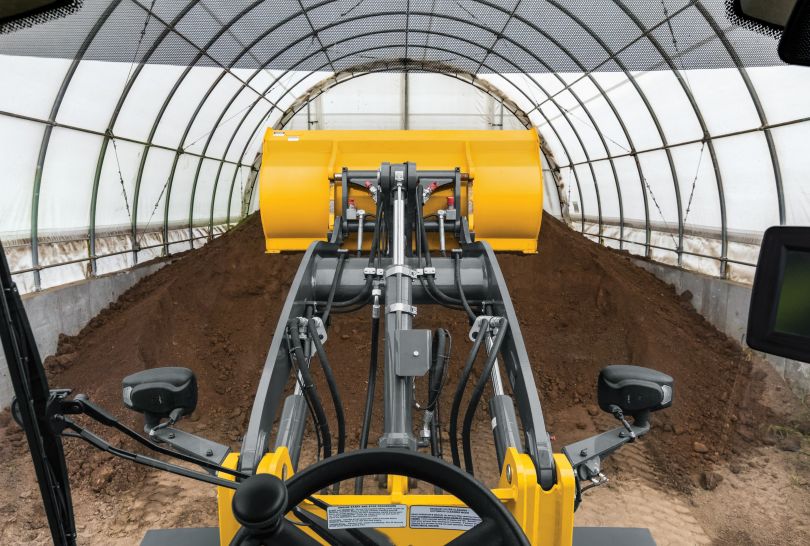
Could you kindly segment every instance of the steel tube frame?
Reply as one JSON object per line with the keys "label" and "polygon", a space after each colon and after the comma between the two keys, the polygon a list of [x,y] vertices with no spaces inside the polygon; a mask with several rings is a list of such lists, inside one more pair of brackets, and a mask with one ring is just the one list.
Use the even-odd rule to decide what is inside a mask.
{"label": "steel tube frame", "polygon": [[[377,14],[370,14],[342,20],[323,27],[310,34],[316,34],[324,30],[330,29],[337,26],[355,21],[359,19],[365,19],[371,17],[377,17]],[[446,15],[433,13],[429,15],[440,18],[447,19],[471,25],[487,32],[492,33],[491,29],[479,24],[474,23],[454,17]],[[572,92],[572,94],[577,100],[590,119],[594,129],[599,135],[602,142],[606,149],[606,156],[610,155],[607,150],[603,135],[599,130],[595,121],[588,110],[584,105],[576,94]],[[544,66],[551,72],[551,68],[531,51],[521,44],[505,36],[503,38],[522,50]],[[533,82],[544,94],[549,95],[541,85],[530,75],[524,72],[515,64],[501,55],[495,53],[498,57],[511,64],[521,73],[532,80]],[[336,45],[358,38],[376,34],[383,34],[387,32],[393,32],[390,30],[376,31],[354,36],[334,43],[327,46],[327,49]],[[579,64],[575,57],[553,38],[538,28],[536,30],[556,45],[573,60]],[[432,31],[431,34],[447,37],[461,41],[482,49],[480,45],[458,36],[449,34]],[[581,146],[585,155],[589,158],[588,153],[576,128],[567,117],[563,114]],[[597,196],[597,201],[598,209],[601,215],[601,204],[599,194],[599,189],[597,184],[595,172],[592,166],[590,167],[595,186],[595,192]],[[472,58],[462,55],[457,52],[431,46],[426,46],[430,49],[438,49],[475,62],[479,62]],[[533,103],[534,101],[512,82],[508,78],[504,77],[504,79],[516,88],[528,101]],[[617,187],[617,193],[620,204],[622,199],[617,177],[615,175],[615,167],[611,162],[612,169]],[[306,57],[298,61],[297,66],[315,55],[321,53],[321,51],[315,51]],[[378,48],[370,48],[367,50],[362,50],[362,52],[374,50],[390,48],[396,46],[385,46]],[[610,104],[615,114],[616,110],[609,98],[602,90],[603,95]],[[386,15],[406,15],[405,13],[391,12]],[[479,63],[495,73],[491,67],[485,65],[483,60]],[[352,55],[356,55],[360,52],[352,52],[354,53],[342,56],[341,59]],[[558,75],[556,75],[557,79],[564,85],[564,80]],[[601,91],[598,82],[593,80],[594,85]],[[579,186],[578,174],[574,170],[574,175],[577,180]],[[566,111],[558,105],[555,104],[562,113]],[[254,137],[255,131],[248,140],[248,144]],[[218,183],[218,176],[215,185],[214,194],[215,194]],[[241,121],[240,124],[234,132],[234,136],[241,126]],[[420,12],[417,14],[425,16],[430,14]],[[564,142],[558,137],[562,146],[565,147]],[[548,123],[552,129],[556,134],[556,129]],[[295,88],[301,80],[290,89],[289,91]],[[243,120],[248,116],[249,112],[243,116]],[[623,125],[623,122],[619,119],[619,123]],[[233,188],[233,182],[232,180],[231,193]],[[219,173],[221,169],[221,165],[217,172]],[[539,112],[545,119],[545,115]],[[215,198],[215,195],[212,198],[212,203]],[[273,61],[270,59],[267,64]],[[423,31],[413,31],[416,32],[425,32]],[[641,173],[639,177],[643,178]],[[301,38],[306,38],[306,35]],[[326,67],[324,65],[320,68]]]}
{"label": "steel tube frame", "polygon": [[[587,108],[579,98],[577,94],[572,91],[571,94],[577,101],[588,116],[594,128],[599,136],[606,151],[606,159],[610,162],[612,171],[617,189],[617,197],[619,201],[620,211],[620,217],[623,217],[623,213],[622,196],[614,164],[611,158],[611,154],[607,150],[606,144],[602,132],[597,128],[597,124]],[[552,37],[547,34],[541,29],[530,22],[520,17],[516,17],[516,19],[529,26],[534,30],[548,39],[557,47],[577,64],[585,72],[585,67],[571,53]],[[622,119],[609,96],[605,93],[600,84],[593,78],[588,76],[591,81],[597,88],[608,103],[622,128],[628,141],[632,145],[632,140]],[[550,3],[558,7],[561,11],[572,19],[587,32],[597,40],[607,53],[612,54],[610,50],[598,36],[588,27],[572,14],[560,6],[553,2]],[[531,51],[527,49],[521,44],[505,36],[496,35],[495,44],[499,39],[503,38],[533,57],[551,72],[551,68],[540,59]],[[432,14],[419,13],[425,15],[453,20],[474,26],[483,30],[492,33],[491,29],[468,21],[441,14],[430,13]],[[639,172],[639,176],[645,203],[645,219],[649,219],[648,201],[644,185],[645,178],[642,173],[640,164],[636,158],[636,165]],[[633,79],[633,83],[647,106],[654,121],[660,130],[660,124],[657,123],[657,118],[646,97],[640,88]],[[671,157],[668,157],[676,190],[675,194],[678,201],[680,201],[680,194],[678,190],[677,175]],[[598,183],[595,174],[591,166],[591,170],[594,181],[598,208],[601,216],[601,206],[599,194]],[[533,78],[521,70],[510,61],[499,55],[497,55],[517,68],[519,72],[532,79],[535,84],[548,96],[550,96]],[[430,34],[443,35],[462,41],[465,41],[477,47],[481,47],[480,45],[467,41],[460,37],[431,31]],[[352,18],[328,25],[320,29],[320,31],[355,20],[355,18]],[[479,1],[478,3],[484,4],[494,9],[507,13],[502,7],[486,2]],[[581,145],[581,140],[575,127],[568,120],[568,122]],[[492,53],[491,48],[479,64],[479,66],[483,66],[487,56]],[[620,65],[630,80],[632,76],[623,64]],[[508,13],[510,21],[515,15],[515,9]],[[555,74],[558,80],[565,86],[566,84],[564,80]],[[582,145],[583,151],[588,159],[590,159],[584,145]],[[579,183],[575,168],[573,171],[578,184]],[[665,138],[663,131],[659,131],[664,142]],[[558,106],[555,101],[555,105],[562,112],[566,111]],[[584,209],[584,204],[580,196],[580,202]],[[252,135],[248,141],[251,142],[254,137]],[[361,18],[369,17],[369,15],[358,17]],[[368,33],[361,36],[366,36],[374,33]],[[402,15],[395,11],[394,15]],[[678,246],[682,248],[682,241]],[[558,138],[563,146],[562,139]],[[231,187],[231,193],[233,188],[233,181]],[[359,37],[355,35],[352,39]],[[530,98],[529,102],[534,102]],[[503,77],[508,81],[510,79]],[[406,17],[409,14],[405,13]]]}
{"label": "steel tube frame", "polygon": [[[721,42],[736,66],[754,105],[762,126],[752,130],[733,133],[740,134],[763,130],[771,158],[779,210],[779,219],[782,224],[785,220],[785,199],[780,164],[776,147],[770,129],[781,124],[769,125],[758,94],[739,57],[713,17],[698,0],[694,0],[672,12],[667,18],[648,28],[636,17],[632,9],[627,7],[621,0],[613,0],[614,4],[627,15],[640,30],[642,34],[623,47],[615,51],[611,51],[599,36],[576,16],[557,2],[549,0],[550,4],[554,6],[582,28],[603,47],[610,57],[587,72],[577,58],[536,25],[516,13],[520,3],[516,3],[511,10],[486,0],[471,0],[476,3],[508,15],[503,30],[499,33],[485,27],[478,26],[494,35],[494,41],[488,49],[475,44],[486,52],[482,58],[474,61],[483,67],[501,39],[508,41],[539,59],[521,45],[504,34],[511,21],[516,20],[528,26],[540,35],[544,36],[583,69],[583,76],[571,82],[566,83],[558,76],[563,85],[562,89],[552,94],[547,93],[535,80],[535,84],[547,97],[536,103],[529,99],[536,106],[526,113],[530,115],[537,109],[538,113],[542,105],[551,102],[558,108],[571,128],[582,149],[586,158],[586,162],[572,162],[563,140],[555,133],[568,159],[568,166],[572,170],[583,207],[582,222],[584,231],[584,204],[582,200],[580,184],[576,171],[576,165],[587,163],[593,176],[599,216],[602,217],[599,183],[592,164],[597,161],[609,160],[619,200],[621,225],[623,229],[623,201],[617,173],[613,160],[623,156],[609,153],[604,137],[590,111],[580,98],[571,88],[576,82],[588,77],[607,102],[620,125],[631,148],[629,155],[633,157],[643,186],[645,179],[638,157],[640,152],[636,151],[623,119],[609,97],[592,76],[593,71],[611,60],[615,61],[628,76],[628,80],[633,84],[648,109],[655,124],[662,138],[662,146],[648,151],[662,149],[666,151],[675,187],[675,194],[679,220],[679,240],[677,253],[683,252],[683,221],[681,207],[680,187],[677,179],[677,175],[669,149],[686,143],[669,144],[666,140],[656,114],[632,75],[618,58],[620,53],[646,37],[678,80],[694,112],[704,136],[699,142],[706,142],[713,164],[720,205],[721,242],[722,248],[721,256],[722,276],[726,275],[725,262],[728,258],[728,230],[722,178],[717,157],[712,140],[730,135],[711,135],[696,101],[683,77],[678,71],[672,58],[652,34],[653,31],[692,6],[701,14]],[[215,82],[200,102],[193,118],[194,119],[217,85],[226,74],[230,74],[241,82],[239,94],[246,88],[256,93],[260,101],[264,100],[272,106],[261,122],[277,108],[277,104],[265,97],[266,93],[260,93],[249,84],[253,76],[246,81],[232,73],[231,68],[261,40],[277,28],[303,15],[309,23],[314,37],[321,46],[319,52],[325,54],[334,70],[334,64],[327,51],[332,46],[324,46],[319,34],[323,30],[361,18],[387,16],[392,13],[377,13],[335,22],[316,30],[309,16],[309,11],[334,2],[335,0],[326,0],[306,7],[300,2],[301,10],[292,14],[246,46],[236,59],[226,67],[208,54],[208,49],[213,42],[235,23],[265,0],[258,0],[245,8],[217,33],[208,44],[202,47],[197,46],[174,27],[199,0],[193,0],[169,22],[154,13],[150,12],[149,8],[137,0],[130,0],[134,5],[139,7],[165,27],[160,36],[153,42],[149,54],[143,56],[134,75],[125,86],[113,116],[117,116],[134,82],[146,61],[169,33],[175,33],[199,51],[196,58],[208,57],[225,71]],[[99,31],[121,3],[121,0],[113,0],[95,24],[77,52],[64,77],[51,109],[48,121],[31,119],[33,121],[40,121],[46,124],[37,161],[32,199],[31,248],[36,290],[40,288],[38,241],[38,220],[39,202],[44,164],[53,127],[63,127],[56,120],[62,102],[76,70]],[[190,228],[193,222],[194,194],[200,167],[204,158],[218,160],[202,154],[196,154],[183,150],[183,145],[193,122],[191,120],[177,149],[156,145],[152,141],[165,111],[185,77],[194,65],[193,62],[178,80],[164,102],[159,114],[154,121],[150,136],[145,143],[121,136],[121,140],[142,144],[146,147],[140,163],[136,180],[136,192],[133,203],[133,242],[137,237],[137,211],[139,200],[139,191],[149,148],[153,146],[175,151],[175,159],[167,181],[167,192],[164,208],[164,240],[168,219],[168,214],[172,185],[178,159],[181,154],[188,153],[199,158],[190,207],[191,217]],[[592,160],[572,122],[553,98],[568,90],[586,114],[600,138],[603,147],[608,151],[607,157]],[[247,166],[243,159],[248,147],[255,138],[255,131],[246,138],[245,150],[237,161],[230,161],[226,158],[228,152],[223,153],[212,193],[211,205],[212,211],[208,221],[210,227],[220,174],[224,163],[236,165],[231,183],[228,201],[231,202],[237,174],[243,166]],[[95,231],[95,210],[99,180],[95,179],[91,203],[90,223],[91,227],[91,242],[89,250],[91,263],[95,263],[94,237]],[[437,49],[428,45],[431,35],[445,35],[457,40],[464,41],[462,37],[436,32],[432,27],[426,31],[415,31],[409,28],[405,28],[406,48],[409,43],[410,32],[421,32],[427,36],[423,48],[424,52]],[[447,14],[437,13],[432,10],[428,12],[413,12],[408,5],[404,16],[419,15],[428,16],[432,22],[434,17],[441,19],[454,19]],[[113,122],[108,125],[109,134],[102,133],[104,141],[97,165],[98,177],[106,154],[106,146],[112,131]],[[650,225],[648,198],[646,188],[642,188],[645,210],[645,223]],[[444,48],[443,51],[463,57],[456,52]],[[461,20],[464,24],[477,25],[469,20]],[[517,70],[529,78],[534,79],[522,70]],[[219,128],[216,123],[210,135]],[[228,149],[235,138],[236,132],[229,143]],[[549,126],[553,128],[549,120],[543,116]],[[230,225],[230,205],[227,212]],[[516,67],[517,65],[507,59],[503,59]],[[266,68],[265,64],[254,76]],[[83,130],[69,126],[63,126],[70,129]],[[505,78],[513,86],[517,87],[514,83]],[[18,116],[22,119],[30,119],[23,116]],[[797,123],[805,120],[793,120]],[[650,227],[648,227],[648,244]],[[137,259],[137,248],[134,257]],[[223,115],[227,110],[227,106],[223,111]],[[85,130],[90,133],[96,132]]]}
{"label": "steel tube frame", "polygon": [[[338,26],[360,20],[380,16],[377,14],[368,14],[344,19],[338,22],[334,22],[311,32],[310,34],[298,38],[303,39],[316,36],[322,31],[331,29]],[[326,46],[326,49],[339,45],[352,40],[373,35],[390,33],[398,31],[389,29],[389,30],[374,31],[354,36],[337,41]],[[267,88],[268,90],[274,86],[279,80],[290,72],[296,67],[315,56],[324,52],[320,50],[315,50],[305,57],[297,61],[297,63],[283,73],[272,83]],[[445,15],[433,14],[434,17],[449,19],[458,22],[469,24],[487,32],[492,32],[490,28],[455,17]],[[240,129],[244,121],[250,114],[256,103],[255,101],[248,111],[244,114],[242,119],[234,131],[229,142],[228,147],[222,157],[226,157],[231,144],[236,135]],[[450,38],[465,42],[472,46],[482,48],[479,44],[455,35],[438,32],[433,31],[431,34]],[[505,38],[541,63],[551,72],[551,67],[546,64],[532,52],[520,44],[508,38]],[[399,46],[382,46],[377,48],[369,48],[343,55],[337,60],[341,60],[361,53]],[[502,56],[497,55],[502,59],[511,64],[520,72],[531,79],[536,86],[539,87],[544,94],[549,95],[532,76],[521,71],[518,66]],[[217,171],[212,198],[212,213],[222,165],[220,164]],[[476,62],[472,57],[468,57],[447,49],[436,48],[428,45],[428,49],[438,49],[467,59]],[[309,76],[309,74],[300,79],[275,101],[277,102]],[[509,78],[503,78],[519,91],[530,102],[535,102],[516,85],[509,80]],[[324,68],[328,65],[333,67],[333,60],[327,56],[327,62],[322,65],[314,71],[316,72]],[[581,139],[576,128],[570,121],[566,119],[579,142],[582,143]],[[276,58],[282,53],[282,50],[270,58],[262,67],[263,68],[270,64]],[[239,94],[239,90],[232,97],[224,109],[225,111]],[[246,142],[246,145],[252,141],[258,128],[256,128]],[[407,15],[407,13],[401,12],[389,12],[385,15]],[[265,117],[259,125],[260,127],[268,115],[273,111],[274,105],[265,115]],[[258,69],[247,81],[249,82],[262,69]],[[412,12],[412,14],[425,16],[429,14],[420,12]],[[196,177],[192,190],[192,194],[195,194],[196,182]],[[591,167],[594,182],[596,178],[595,173]],[[231,184],[231,193],[232,193],[235,176]],[[264,34],[255,40],[258,41],[264,37]],[[588,156],[583,143],[582,147],[584,152]],[[237,59],[241,57],[247,49],[246,48]],[[595,190],[598,196],[599,191],[597,186]],[[556,77],[564,84],[563,80],[558,76]],[[213,133],[210,134],[209,141],[213,137]],[[601,132],[594,127],[600,135],[601,139]],[[211,216],[209,223],[214,222]],[[493,68],[486,67],[494,72]],[[592,123],[596,121],[591,117]],[[550,40],[554,39],[546,35]],[[224,116],[224,110],[220,117]],[[423,31],[413,31],[416,32],[425,32]],[[247,46],[248,49],[253,46]],[[407,64],[407,59],[404,63]],[[244,157],[244,150],[242,156]],[[204,150],[207,150],[207,146]]]}
{"label": "steel tube frame", "polygon": [[51,108],[48,120],[49,122],[44,131],[40,146],[34,178],[31,211],[31,252],[35,292],[41,289],[41,281],[39,272],[38,229],[39,199],[40,195],[44,165],[53,128],[60,109],[68,88],[77,69],[87,50],[92,43],[95,37],[110,16],[120,4],[122,0],[113,0],[96,22],[80,47],[64,76]]}
{"label": "steel tube frame", "polygon": [[780,163],[774,140],[768,125],[767,117],[755,87],[742,63],[740,58],[714,19],[699,1],[695,6],[719,39],[737,68],[739,74],[747,90],[759,118],[760,125],[763,129],[771,160],[777,197],[779,219],[780,225],[784,225],[786,220],[785,202]]}
{"label": "steel tube frame", "polygon": [[[89,233],[89,249],[91,261],[91,274],[96,275],[95,244],[97,199],[102,170],[110,139],[115,137],[113,131],[121,110],[134,84],[146,63],[151,57],[176,24],[196,5],[199,0],[191,0],[184,8],[180,10],[154,41],[138,62],[137,66],[128,77],[123,89],[113,110],[105,132],[97,161],[91,196]],[[133,263],[137,264],[138,251],[137,228],[137,185],[136,187],[136,196],[133,196],[131,224],[131,232]],[[145,8],[150,19],[154,15],[149,9]],[[130,0],[135,4],[144,7],[134,0]]]}
{"label": "steel tube frame", "polygon": [[[387,49],[399,46],[380,46],[378,47],[365,48],[346,55],[348,57],[363,53]],[[569,161],[571,157],[564,142],[560,137],[556,129],[553,125],[549,124],[550,128],[557,138],[561,146]],[[460,54],[444,48],[440,48],[433,46],[426,46],[431,50],[435,50],[453,54],[468,60],[475,60],[470,57]],[[265,120],[270,111],[260,121],[254,129],[251,137],[248,141],[248,143],[252,141],[256,133],[264,123]],[[522,95],[531,102],[531,98],[521,89],[511,82],[508,78],[503,78],[513,86],[514,86],[518,93]],[[582,197],[578,175],[575,170],[572,170],[580,197],[580,201],[582,204]],[[308,77],[308,74],[300,80],[285,93],[289,92],[294,89],[296,85]],[[576,129],[570,121],[568,123],[572,125],[572,129],[576,134]],[[540,112],[541,116],[546,119],[544,114]]]}

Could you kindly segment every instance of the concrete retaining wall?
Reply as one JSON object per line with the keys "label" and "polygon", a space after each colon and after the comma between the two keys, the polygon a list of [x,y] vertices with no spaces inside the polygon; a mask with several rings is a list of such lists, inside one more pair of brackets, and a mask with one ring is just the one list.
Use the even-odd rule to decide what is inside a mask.
{"label": "concrete retaining wall", "polygon": [[[23,295],[23,301],[42,359],[55,353],[59,334],[75,335],[98,313],[141,279],[166,265],[170,261],[162,261],[145,264],[129,270],[57,287],[40,292]],[[13,391],[4,354],[0,348],[0,409],[4,409],[10,405],[13,395]]]}
{"label": "concrete retaining wall", "polygon": [[[692,303],[696,310],[716,327],[743,346],[747,347],[745,339],[747,329],[748,311],[751,294],[751,287],[662,264],[643,260],[634,260],[636,264],[652,273],[665,282],[674,286],[679,295],[688,290],[692,295]],[[770,362],[798,396],[803,397],[810,393],[810,364],[762,353],[757,353]]]}

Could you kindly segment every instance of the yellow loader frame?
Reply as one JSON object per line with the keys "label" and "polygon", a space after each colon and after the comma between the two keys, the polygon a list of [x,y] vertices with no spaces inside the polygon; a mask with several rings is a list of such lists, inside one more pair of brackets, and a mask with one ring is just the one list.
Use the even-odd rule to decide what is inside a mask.
{"label": "yellow loader frame", "polygon": [[[491,491],[509,509],[533,546],[571,546],[574,526],[574,503],[576,488],[574,472],[568,459],[562,454],[554,454],[558,482],[546,492],[538,484],[534,466],[529,456],[510,448],[506,454],[498,486]],[[386,494],[315,495],[317,498],[330,505],[406,505],[409,515],[411,506],[465,506],[453,495],[408,493],[408,479],[400,476],[389,476]],[[443,545],[460,535],[463,531],[434,529],[419,529],[408,526],[399,528],[377,528],[378,532],[387,535],[395,545]],[[240,527],[232,512],[233,489],[217,487],[220,545],[227,546]],[[256,473],[270,474],[285,480],[294,475],[293,467],[286,447],[264,455]],[[300,507],[326,520],[325,512],[306,500]],[[238,453],[232,453],[224,460],[223,467],[235,469],[239,458]],[[301,527],[307,534],[324,544],[328,544],[316,534],[305,527]],[[233,476],[219,473],[219,477],[233,481]]]}

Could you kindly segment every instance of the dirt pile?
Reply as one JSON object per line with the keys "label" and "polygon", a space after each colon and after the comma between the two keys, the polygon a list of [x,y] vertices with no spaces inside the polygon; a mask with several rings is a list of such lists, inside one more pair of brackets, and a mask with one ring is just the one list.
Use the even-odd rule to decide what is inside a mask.
{"label": "dirt pile", "polygon": [[[607,364],[628,363],[654,367],[672,375],[676,381],[675,406],[655,416],[653,433],[643,440],[650,453],[652,472],[679,489],[689,489],[713,463],[760,443],[763,423],[772,421],[770,412],[761,405],[761,378],[739,346],[720,333],[696,313],[685,297],[632,263],[629,257],[590,242],[547,215],[541,233],[539,255],[502,255],[498,256],[518,315],[556,452],[569,442],[616,425],[595,407],[595,382],[599,369]],[[200,389],[198,411],[180,427],[238,448],[241,433],[245,430],[253,398],[278,316],[301,255],[266,255],[257,214],[225,236],[167,266],[136,285],[90,322],[78,336],[62,338],[57,355],[46,360],[53,385],[83,392],[133,426],[141,427],[139,418],[121,407],[120,379],[131,373],[156,366],[183,365],[196,371]],[[366,385],[369,312],[336,316],[326,347],[345,403],[349,446],[357,444]],[[76,490],[111,496],[138,488],[148,478],[145,470],[68,441],[68,458]],[[450,384],[443,401],[449,404],[459,369],[469,348],[464,314],[427,306],[420,313],[415,327],[448,326],[454,339]],[[482,406],[474,430],[481,470],[494,477],[494,454],[486,411]],[[3,437],[13,439],[3,451],[19,451],[21,435],[6,426]],[[376,403],[375,427],[381,426],[381,404]],[[308,443],[305,459],[315,452]]]}

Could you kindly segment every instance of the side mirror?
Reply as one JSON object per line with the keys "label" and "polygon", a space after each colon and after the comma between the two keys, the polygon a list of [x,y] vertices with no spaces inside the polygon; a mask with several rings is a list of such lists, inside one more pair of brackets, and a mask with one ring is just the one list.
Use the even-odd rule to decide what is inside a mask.
{"label": "side mirror", "polygon": [[673,378],[658,371],[642,367],[626,365],[615,365],[606,367],[600,372],[598,380],[598,402],[601,409],[615,415],[617,407],[622,413],[633,416],[635,426],[646,426],[649,419],[649,413],[671,406],[673,398]]}
{"label": "side mirror", "polygon": [[123,379],[123,401],[125,406],[144,415],[146,431],[151,431],[160,424],[161,419],[167,418],[172,423],[193,412],[197,403],[197,383],[195,375],[190,369],[181,367],[163,367],[143,371],[128,376]]}

